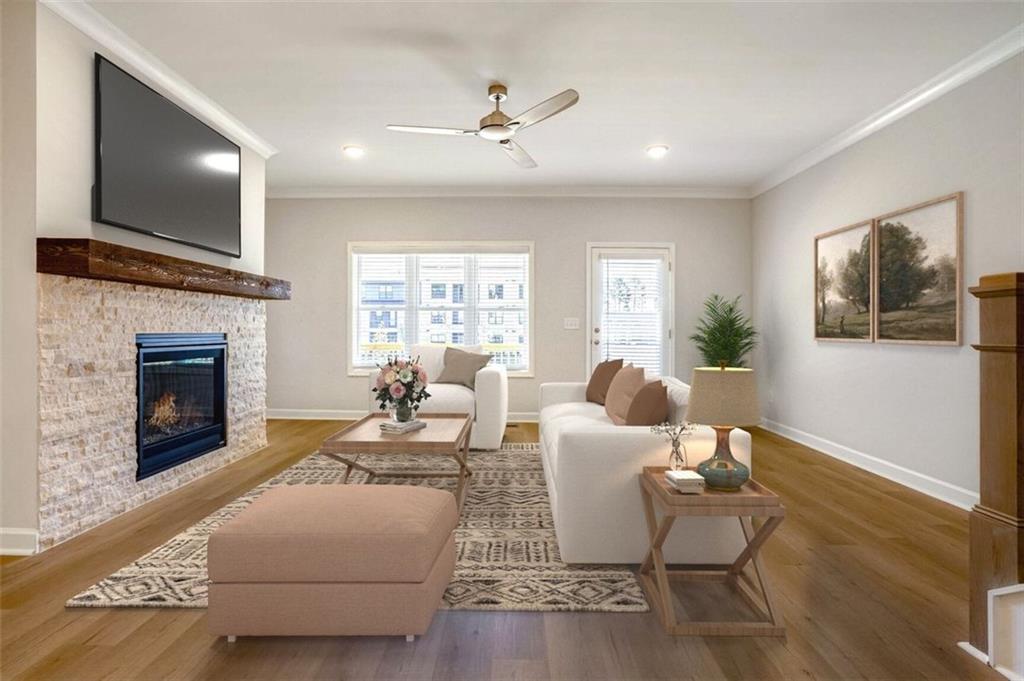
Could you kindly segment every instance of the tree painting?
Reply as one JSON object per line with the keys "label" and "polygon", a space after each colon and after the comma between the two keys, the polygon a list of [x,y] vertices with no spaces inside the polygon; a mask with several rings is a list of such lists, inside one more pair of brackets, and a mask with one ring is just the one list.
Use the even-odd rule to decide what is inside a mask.
{"label": "tree painting", "polygon": [[878,340],[910,341],[955,344],[959,342],[959,269],[960,221],[962,196],[958,194],[881,218],[878,222]]}
{"label": "tree painting", "polygon": [[871,222],[865,222],[818,236],[815,242],[816,259],[815,338],[871,341],[872,238]]}

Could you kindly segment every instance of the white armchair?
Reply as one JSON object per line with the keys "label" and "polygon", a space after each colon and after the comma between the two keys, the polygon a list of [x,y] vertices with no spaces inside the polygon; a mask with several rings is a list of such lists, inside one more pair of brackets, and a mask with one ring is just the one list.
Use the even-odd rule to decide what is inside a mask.
{"label": "white armchair", "polygon": [[[413,347],[410,354],[414,358],[418,356],[429,377],[428,393],[432,396],[423,403],[418,413],[468,413],[474,421],[470,441],[471,449],[491,450],[500,448],[506,427],[508,414],[508,379],[505,367],[498,365],[487,365],[476,373],[474,390],[462,385],[435,383],[442,370],[445,346],[423,345]],[[368,391],[369,408],[372,413],[380,408],[372,392]],[[375,385],[376,373],[372,371],[368,381],[370,389]],[[481,352],[479,347],[464,348],[471,352]]]}

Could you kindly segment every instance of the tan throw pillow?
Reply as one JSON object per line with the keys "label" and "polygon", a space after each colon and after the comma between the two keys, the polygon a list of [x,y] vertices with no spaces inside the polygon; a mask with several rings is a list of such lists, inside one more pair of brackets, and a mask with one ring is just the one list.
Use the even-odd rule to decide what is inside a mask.
{"label": "tan throw pillow", "polygon": [[654,381],[645,385],[637,392],[628,408],[625,425],[634,426],[651,426],[667,422],[669,407],[667,388],[661,381]]}
{"label": "tan throw pillow", "polygon": [[629,407],[635,395],[645,384],[644,369],[626,365],[616,373],[609,387],[605,404],[605,410],[612,422],[617,425],[625,425]]}
{"label": "tan throw pillow", "polygon": [[490,362],[491,354],[476,354],[449,347],[445,349],[444,360],[444,365],[439,377],[434,382],[439,383],[460,384],[475,390],[475,381],[476,373]]}
{"label": "tan throw pillow", "polygon": [[588,383],[586,390],[586,401],[602,405],[605,404],[609,387],[615,375],[623,367],[623,359],[609,360],[600,363],[596,366]]}

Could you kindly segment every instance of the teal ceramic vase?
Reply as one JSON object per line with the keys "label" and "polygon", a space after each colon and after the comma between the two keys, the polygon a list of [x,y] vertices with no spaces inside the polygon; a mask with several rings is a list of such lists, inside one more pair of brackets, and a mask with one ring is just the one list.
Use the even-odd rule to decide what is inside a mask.
{"label": "teal ceramic vase", "polygon": [[730,450],[729,435],[733,427],[714,427],[716,434],[716,448],[712,457],[698,464],[697,471],[705,480],[707,488],[722,491],[738,491],[750,477],[749,467],[734,458]]}

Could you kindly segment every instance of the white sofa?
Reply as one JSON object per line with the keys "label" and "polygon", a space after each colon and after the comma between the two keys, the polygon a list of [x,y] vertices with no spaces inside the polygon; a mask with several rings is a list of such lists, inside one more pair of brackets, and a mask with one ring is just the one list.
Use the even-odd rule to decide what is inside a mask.
{"label": "white sofa", "polygon": [[[470,441],[471,449],[492,450],[500,448],[506,427],[508,411],[508,379],[505,367],[498,365],[487,365],[476,373],[475,390],[462,385],[435,383],[443,370],[445,345],[413,345],[409,356],[414,359],[418,357],[428,376],[428,391],[431,397],[422,403],[419,413],[468,413],[474,420]],[[375,399],[375,393],[369,391],[369,408],[371,412],[379,411],[379,404]],[[480,346],[457,347],[475,353],[481,352]],[[376,371],[370,371],[369,386],[375,387]]]}
{"label": "white sofa", "polygon": [[[568,563],[641,563],[649,547],[648,534],[641,498],[638,476],[644,466],[667,465],[671,447],[664,436],[653,434],[648,427],[614,425],[606,414],[604,406],[586,401],[586,383],[547,383],[540,386],[540,448],[561,558]],[[732,562],[744,546],[742,531],[735,518],[682,518],[677,520],[664,547],[666,562],[685,564]],[[685,442],[691,467],[712,455],[715,447],[715,432],[708,426],[699,426]],[[684,419],[690,386],[668,376],[661,381],[668,387],[672,422]],[[737,428],[731,432],[731,449],[737,459],[750,466],[751,434]]]}

